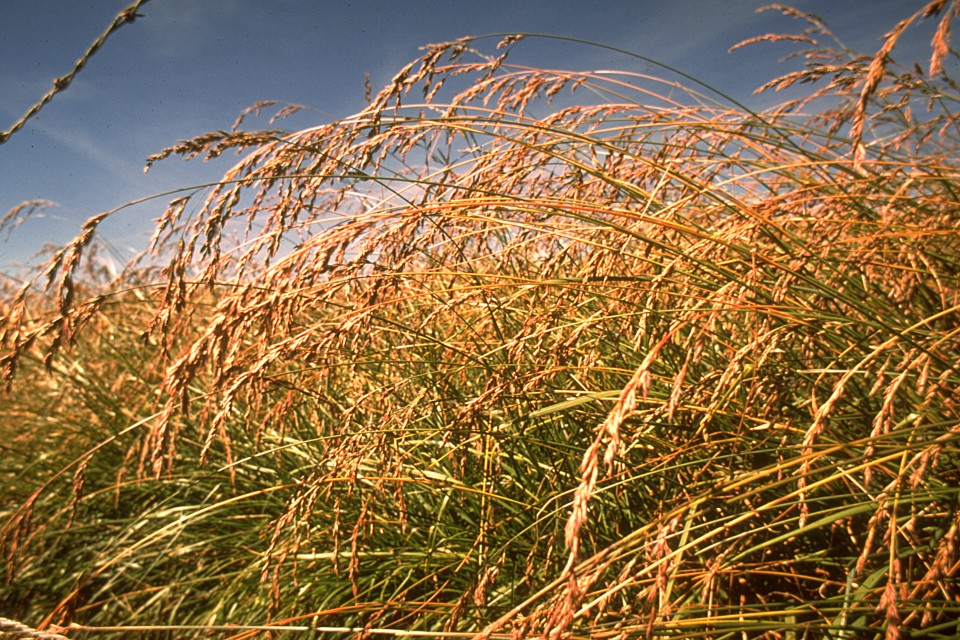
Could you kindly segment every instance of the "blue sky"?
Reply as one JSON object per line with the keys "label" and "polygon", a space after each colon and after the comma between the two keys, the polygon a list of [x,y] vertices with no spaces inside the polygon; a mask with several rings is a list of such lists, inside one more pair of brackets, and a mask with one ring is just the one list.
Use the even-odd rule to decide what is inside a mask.
{"label": "blue sky", "polygon": [[[116,32],[67,90],[0,148],[0,217],[22,201],[41,198],[58,203],[0,240],[0,274],[16,272],[45,242],[68,242],[87,218],[131,201],[173,189],[215,180],[235,159],[210,164],[166,160],[143,174],[145,157],[181,140],[209,131],[229,128],[242,108],[267,99],[304,104],[316,110],[295,121],[305,126],[351,115],[364,107],[364,72],[378,90],[403,65],[419,55],[419,45],[486,33],[529,32],[579,37],[627,49],[672,65],[757,107],[765,103],[750,96],[754,88],[786,68],[777,59],[790,49],[776,46],[751,47],[727,54],[727,48],[745,38],[769,32],[796,31],[801,26],[776,12],[756,13],[768,0],[512,0],[394,0],[342,1],[278,0],[152,0],[141,9],[144,17]],[[62,75],[131,0],[0,0],[0,128],[6,129]],[[884,32],[923,4],[918,0],[806,0],[791,5],[821,15],[850,47],[874,52]],[[546,41],[527,41],[510,59],[539,67],[580,69],[611,68],[650,71],[643,63],[598,49]],[[161,197],[123,211],[104,230],[119,253],[141,248],[152,218],[160,214],[170,197]]]}

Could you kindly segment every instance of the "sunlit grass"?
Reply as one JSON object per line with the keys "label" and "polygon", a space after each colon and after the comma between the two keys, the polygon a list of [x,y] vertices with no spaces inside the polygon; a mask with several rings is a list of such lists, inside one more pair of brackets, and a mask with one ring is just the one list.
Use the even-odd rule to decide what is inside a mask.
{"label": "sunlit grass", "polygon": [[[546,72],[474,54],[463,41],[433,47],[354,117],[300,132],[221,132],[182,144],[157,156],[247,152],[219,186],[173,202],[160,219],[151,256],[112,284],[76,274],[100,218],[53,260],[38,284],[3,297],[3,366],[11,385],[3,406],[2,537],[7,566],[0,611],[38,627],[73,624],[105,636],[121,626],[155,638],[248,625],[230,637],[254,637],[267,626],[577,637],[949,638],[957,634],[958,434],[960,312],[953,84],[889,72],[869,93],[870,59],[853,59],[828,83],[830,108],[811,117],[791,114],[792,104],[762,115],[638,74]],[[919,123],[905,109],[916,96],[933,98],[934,109]],[[863,150],[843,131],[864,117]]]}

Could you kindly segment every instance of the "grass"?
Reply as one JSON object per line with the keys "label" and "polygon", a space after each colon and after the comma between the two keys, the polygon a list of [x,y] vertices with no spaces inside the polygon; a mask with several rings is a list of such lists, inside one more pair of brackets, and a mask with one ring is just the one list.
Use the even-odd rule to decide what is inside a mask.
{"label": "grass", "polygon": [[820,42],[833,36],[816,17],[785,10],[807,22],[807,70],[779,79],[782,86],[818,80],[807,96],[761,114],[679,84],[632,73],[551,72],[510,65],[506,53],[531,43],[508,37],[492,57],[473,50],[482,39],[431,46],[356,116],[297,132],[224,130],[179,145],[152,157],[245,154],[217,186],[175,199],[161,217],[147,256],[115,280],[82,269],[103,213],[35,279],[2,297],[3,444],[0,530],[6,570],[0,608],[8,617],[78,637],[275,637],[311,629],[322,635],[593,638],[953,638],[958,632],[960,257],[956,187],[956,91],[943,26],[935,33],[933,71],[898,69],[890,54],[911,23],[937,16],[947,25],[958,4],[918,10],[871,58]]}

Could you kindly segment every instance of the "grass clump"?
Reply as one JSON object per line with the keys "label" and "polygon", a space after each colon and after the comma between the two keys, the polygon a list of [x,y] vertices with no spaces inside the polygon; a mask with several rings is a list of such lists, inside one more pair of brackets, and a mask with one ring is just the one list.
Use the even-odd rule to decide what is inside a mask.
{"label": "grass clump", "polygon": [[[957,232],[955,90],[942,47],[934,46],[938,77],[895,68],[890,54],[908,20],[873,58],[815,46],[807,71],[780,79],[781,86],[826,77],[818,92],[760,115],[672,82],[633,73],[547,71],[510,65],[506,55],[521,39],[506,38],[492,57],[475,52],[472,39],[432,46],[354,117],[296,132],[231,130],[203,136],[152,157],[245,154],[210,191],[177,198],[159,219],[148,264],[102,285],[76,275],[102,215],[50,262],[44,294],[28,286],[4,296],[2,365],[5,376],[2,541],[7,566],[0,607],[21,621],[107,635],[121,626],[155,638],[200,631],[243,638],[308,628],[372,635],[405,632],[563,637],[949,638],[958,633],[958,460],[960,236]],[[831,35],[815,17],[797,14],[809,23],[806,40]],[[911,21],[956,10],[934,2]],[[930,101],[930,112],[913,116],[916,101]]]}

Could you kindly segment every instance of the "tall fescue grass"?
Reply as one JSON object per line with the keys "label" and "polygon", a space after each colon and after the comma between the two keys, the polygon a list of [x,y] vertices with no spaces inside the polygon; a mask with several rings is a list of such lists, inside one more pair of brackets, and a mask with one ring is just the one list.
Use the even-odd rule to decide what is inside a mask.
{"label": "tall fescue grass", "polygon": [[[283,628],[376,637],[401,632],[594,638],[953,638],[960,634],[960,455],[960,241],[957,193],[957,87],[946,74],[955,57],[944,44],[959,3],[932,2],[894,31],[874,58],[820,45],[830,34],[814,16],[783,10],[807,21],[805,70],[779,80],[782,86],[818,80],[807,97],[759,114],[678,83],[633,73],[548,71],[509,64],[509,49],[537,44],[509,37],[491,57],[474,51],[472,39],[431,46],[356,116],[297,132],[226,130],[185,142],[154,157],[244,154],[221,183],[202,193],[186,192],[161,215],[148,256],[116,280],[80,274],[101,215],[30,284],[3,297],[3,367],[10,388],[2,405],[2,540],[6,570],[0,612],[41,629],[61,628],[75,637],[281,637]],[[898,68],[890,53],[908,25],[939,14],[932,69]]]}

